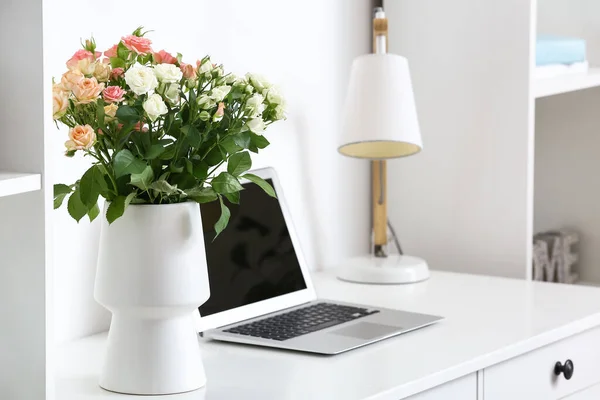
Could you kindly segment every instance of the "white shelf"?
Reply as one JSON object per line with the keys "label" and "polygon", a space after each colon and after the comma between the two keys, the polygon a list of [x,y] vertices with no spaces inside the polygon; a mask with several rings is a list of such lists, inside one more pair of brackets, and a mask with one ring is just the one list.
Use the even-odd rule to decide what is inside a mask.
{"label": "white shelf", "polygon": [[588,72],[584,73],[571,74],[557,77],[536,79],[533,82],[533,93],[536,99],[537,98],[545,97],[600,86],[600,68],[590,68]]}
{"label": "white shelf", "polygon": [[2,197],[39,190],[41,189],[41,174],[26,174],[14,173],[0,172],[0,197]]}

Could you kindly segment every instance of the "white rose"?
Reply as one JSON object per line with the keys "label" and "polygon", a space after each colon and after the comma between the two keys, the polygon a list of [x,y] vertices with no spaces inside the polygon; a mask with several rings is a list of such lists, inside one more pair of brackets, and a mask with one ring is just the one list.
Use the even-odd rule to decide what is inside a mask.
{"label": "white rose", "polygon": [[204,110],[210,109],[216,106],[216,102],[213,100],[208,96],[204,94],[197,99],[197,104]]}
{"label": "white rose", "polygon": [[261,92],[265,89],[271,88],[271,84],[262,76],[257,74],[251,74],[249,73],[246,75],[251,85],[259,92]]}
{"label": "white rose", "polygon": [[280,120],[285,118],[285,109],[283,105],[277,105],[274,110],[274,116],[276,120]]}
{"label": "white rose", "polygon": [[207,59],[200,65],[199,69],[199,73],[201,74],[206,73],[212,71],[213,67],[212,63],[211,63],[210,59]]}
{"label": "white rose", "polygon": [[144,109],[152,121],[155,121],[159,116],[167,113],[168,111],[167,107],[163,100],[161,96],[157,94],[151,94],[148,98],[143,104]]}
{"label": "white rose", "polygon": [[261,119],[263,118],[254,118],[247,122],[247,126],[250,131],[256,134],[260,134],[264,131],[266,127],[265,122]]}
{"label": "white rose", "polygon": [[238,79],[239,78],[235,75],[233,74],[229,74],[223,77],[223,82],[226,84],[230,85],[235,83]]}
{"label": "white rose", "polygon": [[227,95],[230,92],[231,88],[230,86],[221,86],[213,88],[210,94],[210,98],[216,102],[221,102]]}
{"label": "white rose", "polygon": [[145,94],[154,89],[158,86],[158,82],[155,74],[152,68],[140,65],[136,65],[125,72],[125,80],[127,84],[135,94],[140,95]]}
{"label": "white rose", "polygon": [[178,84],[170,84],[166,90],[164,91],[164,95],[168,101],[172,104],[178,104],[180,101],[180,85]]}
{"label": "white rose", "polygon": [[272,104],[279,105],[284,103],[284,101],[283,96],[279,93],[277,89],[273,87],[272,87],[267,90],[266,97],[267,101]]}
{"label": "white rose", "polygon": [[172,64],[162,63],[164,64],[159,64],[154,66],[154,72],[159,81],[165,83],[179,83],[183,76],[181,69],[176,66]]}
{"label": "white rose", "polygon": [[263,96],[257,93],[256,93],[247,100],[246,105],[246,110],[249,111],[251,117],[253,118],[261,114],[265,110],[265,105],[263,104],[264,100]]}

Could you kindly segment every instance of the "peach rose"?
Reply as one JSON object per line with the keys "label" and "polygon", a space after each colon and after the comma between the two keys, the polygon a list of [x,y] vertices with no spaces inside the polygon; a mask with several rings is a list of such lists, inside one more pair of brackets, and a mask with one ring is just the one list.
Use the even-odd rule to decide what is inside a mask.
{"label": "peach rose", "polygon": [[114,103],[112,103],[104,107],[104,110],[105,116],[111,119],[115,117],[118,109],[118,105]]}
{"label": "peach rose", "polygon": [[182,72],[185,79],[194,79],[196,76],[196,70],[193,65],[184,63],[183,62],[180,64],[180,68]]}
{"label": "peach rose", "polygon": [[72,71],[68,71],[62,75],[61,80],[61,85],[67,89],[72,90],[74,86],[76,86],[78,82],[84,79],[84,75],[78,70],[74,70]]}
{"label": "peach rose", "polygon": [[61,118],[66,112],[68,108],[69,104],[69,92],[65,91],[62,85],[55,84],[53,87],[53,119],[56,120]]}
{"label": "peach rose", "polygon": [[164,50],[162,50],[158,52],[153,54],[155,62],[158,64],[176,64],[178,59],[174,57],[169,53]]}
{"label": "peach rose", "polygon": [[78,125],[70,129],[69,134],[69,139],[65,144],[67,150],[71,151],[78,150],[89,149],[93,146],[96,141],[96,134],[91,126],[86,124],[87,125]]}
{"label": "peach rose", "polygon": [[122,42],[126,48],[135,53],[141,55],[146,55],[152,52],[151,43],[149,39],[143,37],[139,37],[134,35],[129,35],[122,38]]}
{"label": "peach rose", "polygon": [[113,69],[111,75],[111,79],[115,80],[124,75],[124,69],[119,67]]}
{"label": "peach rose", "polygon": [[110,58],[114,57],[118,57],[117,49],[118,45],[115,44],[109,49],[104,52],[104,56],[110,59]]}
{"label": "peach rose", "polygon": [[225,105],[222,101],[218,104],[218,108],[214,115],[214,119],[215,121],[219,121],[223,118],[224,114]]}
{"label": "peach rose", "polygon": [[93,63],[95,60],[95,54],[85,49],[81,49],[76,51],[74,55],[68,60],[66,64],[69,70],[75,70],[79,69],[80,62],[86,60],[90,62],[88,63]]}
{"label": "peach rose", "polygon": [[78,104],[85,104],[93,102],[97,99],[104,88],[104,84],[99,84],[96,79],[97,78],[85,78],[81,80],[73,87],[72,91],[76,98]]}
{"label": "peach rose", "polygon": [[127,92],[125,90],[118,86],[108,86],[103,92],[103,97],[105,101],[112,103],[116,103],[120,102],[124,100],[124,96]]}
{"label": "peach rose", "polygon": [[106,82],[110,79],[111,73],[111,68],[108,64],[100,63],[96,63],[95,66],[94,70],[93,75],[99,82]]}

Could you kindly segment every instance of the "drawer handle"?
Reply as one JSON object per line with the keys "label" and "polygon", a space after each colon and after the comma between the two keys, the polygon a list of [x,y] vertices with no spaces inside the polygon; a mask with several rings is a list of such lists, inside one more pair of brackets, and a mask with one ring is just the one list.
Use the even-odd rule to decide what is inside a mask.
{"label": "drawer handle", "polygon": [[570,380],[573,375],[574,371],[574,366],[573,362],[569,359],[565,361],[564,365],[559,361],[555,363],[554,372],[556,376],[558,376],[562,373],[565,379]]}

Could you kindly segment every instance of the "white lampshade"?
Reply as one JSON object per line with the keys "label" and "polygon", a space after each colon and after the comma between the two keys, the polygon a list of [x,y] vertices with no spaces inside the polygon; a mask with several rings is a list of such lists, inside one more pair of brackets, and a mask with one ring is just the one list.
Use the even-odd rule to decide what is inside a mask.
{"label": "white lampshade", "polygon": [[403,157],[417,153],[423,148],[407,58],[392,54],[369,54],[358,57],[353,62],[342,122],[342,143],[338,151],[346,156],[376,160]]}

